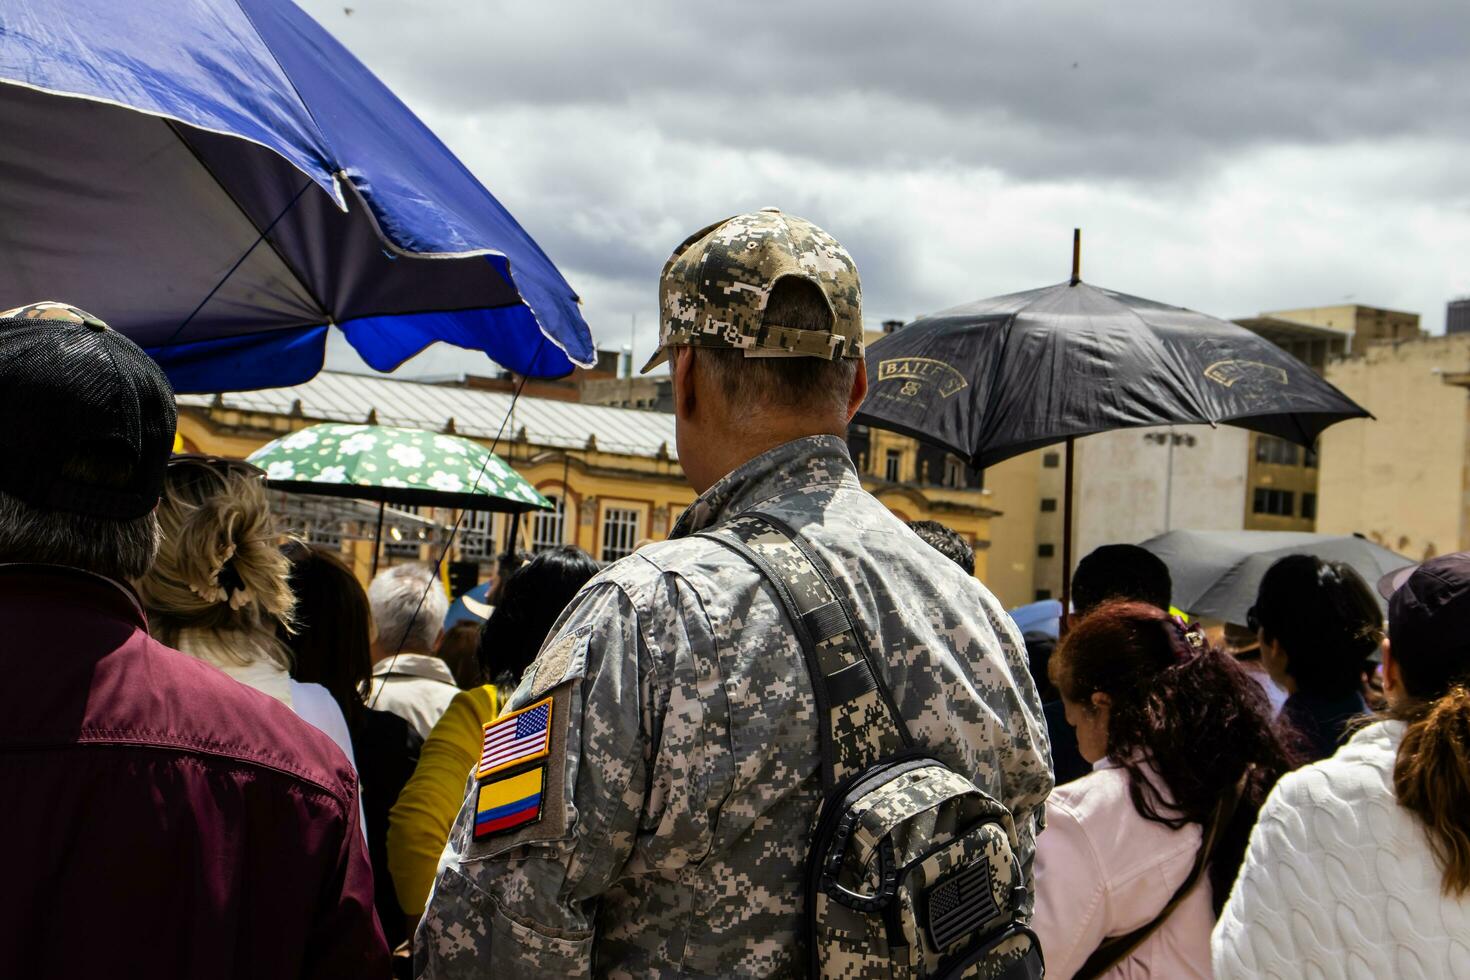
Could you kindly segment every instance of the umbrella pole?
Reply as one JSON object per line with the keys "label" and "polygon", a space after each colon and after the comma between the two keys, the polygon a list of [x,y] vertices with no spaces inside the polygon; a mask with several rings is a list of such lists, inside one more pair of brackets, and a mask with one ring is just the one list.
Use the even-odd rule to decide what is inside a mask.
{"label": "umbrella pole", "polygon": [[1070,607],[1073,558],[1073,513],[1074,505],[1073,476],[1075,453],[1075,438],[1069,437],[1066,441],[1065,458],[1063,522],[1063,573],[1061,599],[1062,607],[1061,630],[1065,634]]}
{"label": "umbrella pole", "polygon": [[513,512],[509,515],[510,519],[510,524],[507,539],[507,553],[511,555],[512,568],[514,566],[514,558],[516,551],[520,516],[522,515],[518,512]]}
{"label": "umbrella pole", "polygon": [[374,542],[374,551],[372,565],[372,576],[375,577],[378,571],[381,548],[381,540],[383,532],[385,507],[385,501],[380,501],[380,505]]}

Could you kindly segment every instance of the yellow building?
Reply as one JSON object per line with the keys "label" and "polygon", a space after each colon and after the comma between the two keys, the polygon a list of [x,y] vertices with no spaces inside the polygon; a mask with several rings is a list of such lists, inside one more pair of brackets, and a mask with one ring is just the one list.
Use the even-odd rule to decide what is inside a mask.
{"label": "yellow building", "polygon": [[1377,419],[1347,421],[1328,428],[1321,438],[1320,501],[1316,529],[1328,533],[1360,533],[1380,544],[1416,560],[1470,548],[1470,397],[1470,334],[1456,334],[1374,346],[1327,367],[1326,379],[1373,412]]}
{"label": "yellow building", "polygon": [[[187,450],[242,458],[276,437],[318,422],[366,422],[450,432],[490,445],[502,434],[496,452],[557,506],[555,511],[523,515],[517,538],[524,547],[543,548],[562,543],[577,544],[602,562],[629,555],[643,540],[665,538],[679,515],[696,498],[677,462],[672,414],[522,396],[514,405],[508,393],[454,385],[422,384],[383,377],[324,372],[302,386],[262,391],[179,396],[179,431]],[[977,575],[984,579],[992,510],[984,494],[909,440],[881,432],[859,457],[865,486],[904,520],[934,519],[953,528],[976,546]],[[294,527],[323,543],[339,545],[363,578],[371,564],[373,528],[358,509],[339,504],[332,526]],[[426,515],[396,515],[415,523],[384,536],[387,561],[436,556],[457,514],[438,512]],[[507,544],[509,524],[504,515],[468,514],[449,558],[455,561],[488,563]],[[889,452],[900,452],[896,477]]]}
{"label": "yellow building", "polygon": [[[1377,344],[1402,342],[1422,337],[1419,314],[1354,304],[1275,311],[1234,321],[1271,341],[1321,374],[1330,362],[1349,354],[1362,354]],[[1318,528],[1320,488],[1318,453],[1307,451],[1289,441],[1265,435],[1251,434],[1249,450],[1244,527],[1249,530],[1313,531]]]}

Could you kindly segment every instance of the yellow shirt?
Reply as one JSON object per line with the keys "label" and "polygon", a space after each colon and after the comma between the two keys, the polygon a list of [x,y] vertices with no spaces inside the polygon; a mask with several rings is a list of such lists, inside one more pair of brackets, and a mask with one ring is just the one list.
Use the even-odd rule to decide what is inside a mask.
{"label": "yellow shirt", "polygon": [[415,918],[423,913],[451,827],[463,803],[467,781],[478,760],[482,742],[483,725],[498,716],[501,702],[493,685],[485,685],[456,694],[424,743],[414,773],[391,809],[387,839],[388,863],[399,904],[407,915]]}

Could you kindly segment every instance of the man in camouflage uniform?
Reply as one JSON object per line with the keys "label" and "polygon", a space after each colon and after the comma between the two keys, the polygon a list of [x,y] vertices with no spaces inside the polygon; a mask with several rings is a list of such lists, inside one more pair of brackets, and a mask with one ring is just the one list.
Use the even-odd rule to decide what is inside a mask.
{"label": "man in camouflage uniform", "polygon": [[772,586],[738,553],[696,534],[758,506],[794,528],[829,565],[918,745],[974,781],[1012,811],[1027,877],[1051,777],[1045,728],[1021,639],[997,602],[979,583],[934,551],[862,488],[842,436],[866,390],[859,280],[851,258],[833,238],[805,220],[766,209],[711,225],[679,246],[661,279],[661,349],[647,367],[668,359],[673,371],[680,463],[701,497],[680,517],[669,541],[645,547],[597,575],[574,600],[508,705],[524,712],[498,730],[487,725],[485,753],[447,847],[415,948],[420,977],[556,976],[801,976],[807,971],[798,933],[806,843],[821,799],[815,700],[799,644]]}

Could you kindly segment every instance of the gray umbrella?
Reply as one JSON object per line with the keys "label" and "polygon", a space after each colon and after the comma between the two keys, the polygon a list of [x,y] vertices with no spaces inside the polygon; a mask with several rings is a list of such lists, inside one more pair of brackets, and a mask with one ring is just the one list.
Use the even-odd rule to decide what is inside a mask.
{"label": "gray umbrella", "polygon": [[1265,571],[1281,557],[1296,554],[1311,554],[1324,560],[1347,562],[1372,587],[1380,577],[1413,561],[1357,535],[1332,535],[1301,532],[1176,530],[1145,541],[1141,546],[1158,556],[1168,566],[1173,582],[1173,605],[1192,615],[1244,625]]}

